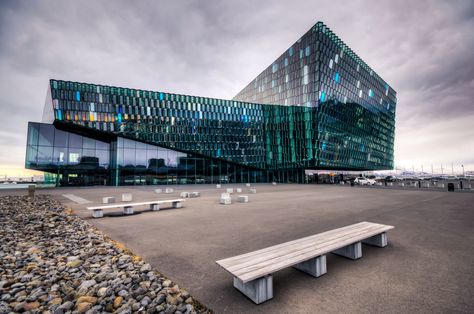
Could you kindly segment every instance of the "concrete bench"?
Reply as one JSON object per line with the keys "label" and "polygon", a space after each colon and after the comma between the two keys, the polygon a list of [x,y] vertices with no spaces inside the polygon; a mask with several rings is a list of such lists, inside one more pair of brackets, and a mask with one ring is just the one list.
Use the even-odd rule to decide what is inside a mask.
{"label": "concrete bench", "polygon": [[133,197],[131,193],[125,193],[123,194],[122,195],[122,202],[129,202],[133,201]]}
{"label": "concrete bench", "polygon": [[219,203],[223,205],[230,205],[232,203],[232,199],[230,193],[221,193],[221,195]]}
{"label": "concrete bench", "polygon": [[180,197],[189,198],[193,198],[198,197],[200,196],[200,192],[181,192],[180,195]]}
{"label": "concrete bench", "polygon": [[249,192],[253,194],[256,194],[257,192],[258,191],[254,188],[250,188],[252,189],[249,189]]}
{"label": "concrete bench", "polygon": [[115,203],[115,197],[103,197],[102,199],[102,203],[105,204]]}
{"label": "concrete bench", "polygon": [[165,194],[169,194],[174,192],[174,189],[172,188],[166,188],[165,190]]}
{"label": "concrete bench", "polygon": [[257,304],[267,301],[273,297],[273,273],[282,269],[292,266],[315,277],[319,277],[327,272],[326,263],[326,254],[331,252],[352,259],[357,259],[363,256],[361,243],[382,247],[387,246],[387,236],[386,232],[395,227],[386,225],[367,222],[362,222],[355,224],[321,233],[311,236],[269,247],[248,253],[217,261],[216,263],[232,274],[234,287]]}
{"label": "concrete bench", "polygon": [[103,210],[105,209],[118,208],[122,208],[124,215],[130,215],[134,213],[133,207],[138,206],[149,205],[151,210],[156,211],[160,210],[160,205],[166,203],[171,203],[172,208],[182,208],[182,202],[186,200],[182,199],[173,199],[171,200],[159,200],[131,203],[122,204],[106,205],[90,207],[87,207],[87,209],[93,211],[91,215],[95,218],[99,218],[103,217]]}
{"label": "concrete bench", "polygon": [[238,202],[243,203],[247,203],[248,201],[248,196],[246,195],[242,195],[238,196]]}

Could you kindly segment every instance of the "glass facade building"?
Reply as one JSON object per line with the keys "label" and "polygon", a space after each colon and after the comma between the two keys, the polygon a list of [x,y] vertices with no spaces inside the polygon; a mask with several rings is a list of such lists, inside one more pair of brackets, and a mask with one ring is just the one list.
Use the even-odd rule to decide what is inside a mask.
{"label": "glass facade building", "polygon": [[[280,136],[289,139],[294,138],[294,145],[301,149],[294,152],[297,160],[310,160],[310,168],[349,170],[380,170],[393,168],[393,153],[395,124],[396,92],[370,67],[360,58],[337,36],[322,22],[318,22],[305,34],[233,98],[237,100],[293,107],[295,114],[285,117],[290,125],[299,126],[286,132],[273,128],[272,136]],[[303,135],[297,135],[293,130],[304,130]]]}
{"label": "glass facade building", "polygon": [[396,94],[384,81],[323,24],[319,22],[231,100],[227,100],[57,80],[50,80],[48,88],[42,123],[29,122],[28,129],[26,167],[58,174],[58,183],[64,185],[105,184],[109,185],[250,182],[304,182],[304,169],[366,170],[389,169],[393,168],[393,152]]}

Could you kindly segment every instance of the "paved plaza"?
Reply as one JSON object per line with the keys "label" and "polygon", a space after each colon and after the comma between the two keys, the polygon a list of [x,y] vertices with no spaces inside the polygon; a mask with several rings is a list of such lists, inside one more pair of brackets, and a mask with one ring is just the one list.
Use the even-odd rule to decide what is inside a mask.
{"label": "paved plaza", "polygon": [[[474,193],[456,193],[415,190],[379,189],[324,185],[253,184],[257,194],[250,194],[248,186],[224,184],[221,190],[209,185],[174,186],[174,194],[154,194],[155,187],[100,187],[64,188],[38,191],[53,195],[84,218],[114,239],[122,242],[164,274],[186,289],[200,301],[218,313],[254,313],[373,312],[423,312],[427,313],[446,312],[469,312],[474,306]],[[274,299],[257,306],[232,286],[232,276],[214,262],[218,260],[355,223],[367,221],[396,226],[388,233],[389,245],[385,248],[363,246],[363,258],[354,261],[330,254],[327,258],[328,273],[319,278],[314,278],[293,268],[285,269],[274,274]],[[200,191],[202,196],[186,200],[183,208],[154,212],[137,210],[134,216],[122,216],[119,209],[106,211],[103,219],[93,219],[85,207],[100,203],[101,197],[114,196],[119,200],[121,193],[132,192],[135,201],[176,198],[181,191]],[[249,196],[249,203],[235,203],[225,206],[218,203],[219,196],[227,187],[242,188],[244,194]],[[62,195],[72,195],[84,200],[78,203]]]}

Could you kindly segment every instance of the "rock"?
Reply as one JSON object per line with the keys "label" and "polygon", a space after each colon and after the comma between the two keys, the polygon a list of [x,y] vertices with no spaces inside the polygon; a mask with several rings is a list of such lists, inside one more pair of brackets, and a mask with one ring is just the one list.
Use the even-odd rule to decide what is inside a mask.
{"label": "rock", "polygon": [[140,309],[141,305],[140,303],[136,302],[132,304],[132,310],[134,311],[138,311]]}
{"label": "rock", "polygon": [[66,266],[72,268],[76,268],[83,264],[82,260],[74,260],[69,262],[68,263],[67,261]]}
{"label": "rock", "polygon": [[158,295],[154,301],[155,303],[159,304],[163,303],[166,299],[166,296],[163,294],[158,294]]}
{"label": "rock", "polygon": [[7,313],[11,312],[11,309],[9,305],[7,304],[9,303],[4,302],[0,302],[0,313]]}
{"label": "rock", "polygon": [[144,273],[144,272],[146,273],[150,271],[152,269],[150,264],[145,264],[140,268],[140,272]]}
{"label": "rock", "polygon": [[164,313],[167,314],[171,314],[175,313],[176,309],[177,309],[176,305],[170,305],[165,309]]}
{"label": "rock", "polygon": [[31,302],[35,301],[40,297],[43,295],[47,294],[46,293],[42,288],[37,288],[33,290],[27,298],[26,300],[29,302]]}
{"label": "rock", "polygon": [[169,292],[173,294],[176,294],[180,292],[179,286],[177,285],[174,286],[170,288],[169,287]]}
{"label": "rock", "polygon": [[62,302],[62,298],[58,297],[51,299],[49,302],[50,305],[60,305]]}
{"label": "rock", "polygon": [[97,298],[96,297],[88,296],[82,296],[77,299],[76,303],[84,303],[84,302],[93,304],[93,305],[97,302]]}
{"label": "rock", "polygon": [[79,313],[85,313],[90,309],[92,308],[93,304],[86,302],[82,302],[84,303],[77,303],[76,307],[76,311]]}
{"label": "rock", "polygon": [[184,313],[191,313],[193,310],[193,306],[191,304],[187,304],[186,307],[186,312]]}
{"label": "rock", "polygon": [[35,254],[39,254],[43,252],[39,249],[35,247],[30,247],[32,248],[28,249],[26,253],[30,255]]}
{"label": "rock", "polygon": [[151,301],[151,300],[148,296],[144,296],[140,303],[144,306],[146,307]]}
{"label": "rock", "polygon": [[21,288],[22,288],[26,285],[25,284],[21,282],[19,282],[12,284],[10,287],[10,289]]}
{"label": "rock", "polygon": [[108,303],[107,305],[106,303],[105,310],[108,312],[114,312],[114,304],[110,303]]}
{"label": "rock", "polygon": [[83,281],[78,288],[78,293],[83,295],[87,293],[90,288],[97,284],[98,283],[94,280],[85,280],[87,281]]}
{"label": "rock", "polygon": [[116,308],[120,307],[121,304],[123,300],[123,297],[119,296],[115,298],[114,301],[114,308]]}
{"label": "rock", "polygon": [[30,271],[34,270],[34,269],[38,268],[37,264],[35,263],[30,263],[26,266],[25,270],[29,272]]}
{"label": "rock", "polygon": [[18,313],[19,312],[25,311],[24,310],[24,303],[22,302],[20,302],[18,303],[13,306],[13,304],[10,304],[14,307],[14,311]]}
{"label": "rock", "polygon": [[26,311],[31,311],[36,309],[40,307],[40,303],[37,301],[33,301],[35,302],[29,302],[23,303],[23,310]]}
{"label": "rock", "polygon": [[[140,257],[131,255],[124,245],[112,241],[99,232],[86,221],[75,215],[51,197],[44,195],[38,195],[32,200],[25,196],[5,196],[0,197],[0,236],[2,243],[0,254],[0,313],[25,312],[51,314],[64,314],[81,313],[92,314],[106,312],[126,313],[137,312],[180,313],[193,314],[197,312],[193,307],[194,300],[189,293],[159,273],[154,271],[149,263],[144,262]],[[199,308],[204,312],[208,310]]]}
{"label": "rock", "polygon": [[166,301],[168,304],[175,305],[178,303],[176,298],[170,295],[169,294],[166,298]]}
{"label": "rock", "polygon": [[67,262],[75,261],[80,259],[79,256],[71,256],[67,257]]}
{"label": "rock", "polygon": [[63,311],[67,311],[71,310],[74,306],[74,303],[70,302],[72,301],[68,301],[66,302],[61,305],[60,305],[58,309],[62,310]]}
{"label": "rock", "polygon": [[190,295],[188,291],[184,290],[182,290],[180,295],[183,299],[187,299]]}
{"label": "rock", "polygon": [[3,294],[2,294],[0,298],[0,301],[8,301],[11,297],[11,295],[7,293]]}
{"label": "rock", "polygon": [[103,288],[99,288],[99,290],[97,292],[97,296],[102,297],[111,295],[112,292],[111,289],[110,289],[106,287],[101,287]]}

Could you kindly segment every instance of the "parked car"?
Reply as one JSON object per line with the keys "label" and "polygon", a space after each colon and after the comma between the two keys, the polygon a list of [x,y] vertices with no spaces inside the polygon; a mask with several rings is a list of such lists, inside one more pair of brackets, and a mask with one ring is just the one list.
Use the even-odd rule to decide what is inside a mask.
{"label": "parked car", "polygon": [[363,177],[357,177],[354,181],[355,184],[362,185],[375,185],[376,181],[375,180]]}
{"label": "parked car", "polygon": [[392,176],[387,176],[386,178],[385,176],[385,181],[388,182],[394,182],[398,179],[396,177]]}

